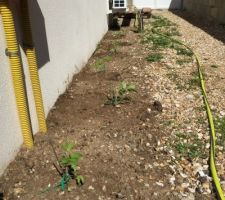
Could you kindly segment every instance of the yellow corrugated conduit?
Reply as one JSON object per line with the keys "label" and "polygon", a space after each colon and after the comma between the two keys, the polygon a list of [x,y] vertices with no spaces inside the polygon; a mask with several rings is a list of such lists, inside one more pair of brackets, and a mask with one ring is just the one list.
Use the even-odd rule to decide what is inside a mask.
{"label": "yellow corrugated conduit", "polygon": [[29,114],[27,106],[27,102],[25,93],[25,89],[21,61],[16,36],[15,27],[14,25],[12,13],[9,7],[8,0],[0,0],[0,12],[2,16],[2,20],[4,28],[7,47],[7,51],[6,52],[9,58],[11,69],[12,78],[14,89],[15,94],[18,113],[21,125],[22,132],[24,140],[24,143],[26,147],[31,148],[33,147],[33,141],[30,121],[29,118]]}
{"label": "yellow corrugated conduit", "polygon": [[46,123],[44,110],[42,97],[40,84],[37,65],[36,52],[34,46],[31,28],[30,18],[29,16],[28,1],[26,0],[21,0],[22,21],[23,21],[23,36],[24,47],[28,62],[29,67],[29,71],[31,79],[32,86],[35,103],[37,116],[39,125],[39,131],[43,133],[47,133],[47,128]]}

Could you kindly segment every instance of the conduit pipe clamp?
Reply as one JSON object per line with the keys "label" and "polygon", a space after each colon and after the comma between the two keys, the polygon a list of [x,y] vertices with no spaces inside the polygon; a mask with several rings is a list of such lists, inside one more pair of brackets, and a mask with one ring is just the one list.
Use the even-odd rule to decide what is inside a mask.
{"label": "conduit pipe clamp", "polygon": [[9,58],[14,57],[19,57],[20,56],[19,51],[9,51],[7,47],[5,50],[5,55],[9,57]]}

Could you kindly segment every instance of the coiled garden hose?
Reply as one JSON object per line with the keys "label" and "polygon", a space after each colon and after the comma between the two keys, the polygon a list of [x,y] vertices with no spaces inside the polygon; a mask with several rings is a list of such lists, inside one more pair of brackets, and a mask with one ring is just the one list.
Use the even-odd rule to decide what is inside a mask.
{"label": "coiled garden hose", "polygon": [[28,2],[27,0],[21,0],[22,22],[23,20],[23,43],[28,62],[29,67],[29,71],[31,80],[34,98],[36,110],[39,126],[39,131],[43,133],[47,133],[47,128],[46,123],[44,109],[40,84],[38,70],[37,62],[36,57],[36,53],[33,41],[30,19],[29,15]]}
{"label": "coiled garden hose", "polygon": [[25,86],[24,79],[21,62],[19,50],[17,42],[16,34],[15,29],[12,12],[11,11],[9,7],[8,0],[0,0],[0,12],[2,16],[2,20],[4,28],[7,47],[6,54],[9,58],[11,69],[12,78],[14,89],[18,113],[21,126],[22,134],[24,139],[24,143],[26,147],[31,148],[33,147],[33,140],[30,121],[29,117],[28,106],[25,91]]}
{"label": "coiled garden hose", "polygon": [[225,196],[224,196],[222,188],[220,182],[217,172],[215,164],[215,157],[216,139],[216,135],[215,130],[214,121],[212,113],[209,102],[207,96],[207,94],[205,86],[205,82],[202,71],[202,66],[200,60],[198,56],[193,50],[192,48],[185,44],[183,42],[173,38],[167,36],[163,34],[158,32],[153,28],[152,27],[152,32],[161,36],[169,39],[173,42],[179,44],[183,46],[192,52],[197,64],[198,71],[199,75],[200,83],[201,88],[204,102],[206,108],[209,124],[211,136],[210,134],[210,169],[214,184],[218,195],[221,200],[225,200]]}

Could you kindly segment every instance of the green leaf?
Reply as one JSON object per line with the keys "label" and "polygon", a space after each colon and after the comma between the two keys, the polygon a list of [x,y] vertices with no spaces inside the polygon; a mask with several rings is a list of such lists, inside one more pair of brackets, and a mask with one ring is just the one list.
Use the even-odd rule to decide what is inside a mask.
{"label": "green leaf", "polygon": [[127,88],[128,91],[136,91],[136,86],[131,84],[132,85],[128,85]]}
{"label": "green leaf", "polygon": [[62,145],[62,149],[67,152],[71,151],[74,147],[74,144],[72,143],[65,143]]}
{"label": "green leaf", "polygon": [[83,156],[81,154],[76,152],[76,153],[71,154],[70,158],[71,156],[71,159],[79,159]]}
{"label": "green leaf", "polygon": [[126,90],[127,84],[124,80],[122,83],[121,81],[121,87],[122,89]]}
{"label": "green leaf", "polygon": [[61,164],[65,166],[66,164],[67,166],[70,161],[70,158],[66,157],[62,157],[64,158],[61,158],[60,163]]}
{"label": "green leaf", "polygon": [[70,165],[73,170],[76,171],[77,164],[72,164]]}
{"label": "green leaf", "polygon": [[80,175],[76,177],[76,182],[78,186],[80,186],[84,184],[84,177]]}

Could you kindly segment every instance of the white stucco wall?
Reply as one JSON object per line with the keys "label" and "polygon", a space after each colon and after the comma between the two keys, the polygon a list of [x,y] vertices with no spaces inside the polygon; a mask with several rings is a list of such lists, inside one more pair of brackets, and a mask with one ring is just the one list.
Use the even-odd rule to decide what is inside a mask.
{"label": "white stucco wall", "polygon": [[[29,5],[32,13],[31,21],[34,32],[34,38],[35,44],[42,48],[42,41],[44,41],[40,33],[39,23],[40,19],[38,13],[43,15],[47,42],[48,55],[40,67],[39,72],[46,116],[56,101],[59,95],[63,93],[75,73],[78,73],[85,64],[95,49],[98,43],[107,31],[107,8],[105,0],[99,0],[95,1],[85,0],[80,1],[68,0],[64,1],[60,0],[49,1],[43,0],[28,1],[37,3]],[[0,175],[15,156],[22,144],[22,139],[16,106],[8,59],[5,55],[5,41],[1,18],[0,21],[0,108]],[[26,59],[22,50],[21,50],[27,90],[33,131],[35,134],[38,130],[38,126],[30,81]],[[11,4],[16,20],[16,24],[19,44],[22,43],[20,28],[20,24],[18,8],[18,1],[11,0]],[[43,47],[43,53],[40,49],[39,56],[44,58],[44,45]]]}
{"label": "white stucco wall", "polygon": [[133,0],[133,4],[138,8],[149,7],[153,9],[179,9],[181,6],[181,1],[183,0]]}

